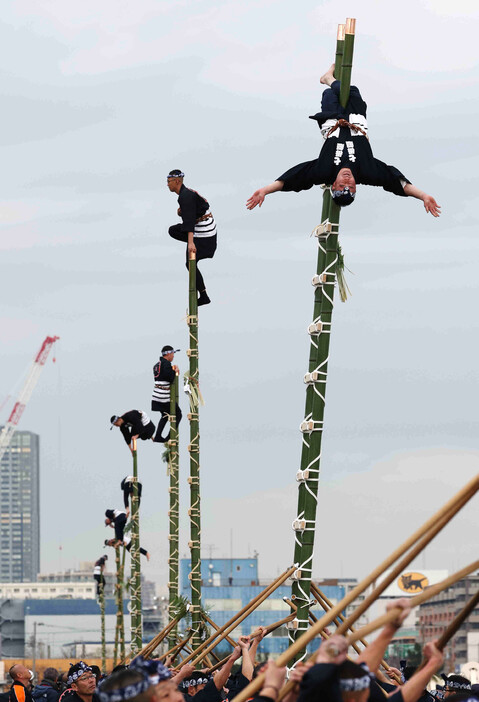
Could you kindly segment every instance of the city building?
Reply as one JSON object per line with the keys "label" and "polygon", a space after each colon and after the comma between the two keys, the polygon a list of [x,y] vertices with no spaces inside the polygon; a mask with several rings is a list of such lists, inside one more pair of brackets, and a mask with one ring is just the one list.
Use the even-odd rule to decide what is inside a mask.
{"label": "city building", "polygon": [[[259,580],[257,557],[228,559],[204,558],[201,564],[202,588],[202,603],[212,620],[220,626],[224,624],[270,584],[271,580]],[[290,608],[283,602],[283,597],[291,598],[291,584],[286,584],[279,587],[240,624],[236,628],[230,635],[236,639],[241,635],[248,635],[260,626],[268,626],[290,615]],[[341,578],[314,581],[333,604],[337,604],[357,583],[356,579]],[[279,627],[261,642],[258,653],[265,655],[282,653],[290,644],[287,627],[283,625]],[[191,567],[191,559],[180,559],[180,594],[190,599],[190,582],[188,577]],[[318,605],[311,609],[318,616],[322,616],[322,611]],[[364,616],[358,622],[359,626],[367,622]],[[357,600],[352,607],[357,606]],[[226,643],[225,650],[229,650]],[[365,598],[361,596],[359,601]]]}
{"label": "city building", "polygon": [[40,529],[39,506],[39,436],[29,431],[16,431],[9,446],[2,457],[0,465],[0,510],[1,520],[0,543],[0,582],[17,583],[35,581],[40,568]]}
{"label": "city building", "polygon": [[[459,612],[479,589],[479,572],[469,575],[418,607],[418,625],[422,642],[425,643],[439,637]],[[444,650],[445,656],[444,668],[447,673],[459,671],[462,666],[471,661],[470,656],[475,656],[479,654],[479,647],[474,646],[479,628],[479,610],[477,607],[469,616],[456,633]],[[473,657],[472,660],[477,662],[477,658]]]}

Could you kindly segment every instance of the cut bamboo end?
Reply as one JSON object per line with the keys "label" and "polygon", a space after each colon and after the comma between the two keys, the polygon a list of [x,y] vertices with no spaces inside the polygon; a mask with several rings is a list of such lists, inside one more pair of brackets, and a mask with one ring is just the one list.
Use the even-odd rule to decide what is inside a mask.
{"label": "cut bamboo end", "polygon": [[337,41],[343,41],[345,36],[345,26],[344,24],[340,24],[338,25],[337,36]]}
{"label": "cut bamboo end", "polygon": [[356,18],[347,18],[346,22],[345,31],[346,34],[355,35]]}
{"label": "cut bamboo end", "polygon": [[189,258],[190,262],[192,260],[196,260],[196,253],[193,252],[189,252]]}
{"label": "cut bamboo end", "polygon": [[137,450],[137,446],[136,439],[132,439],[132,450],[135,451]]}

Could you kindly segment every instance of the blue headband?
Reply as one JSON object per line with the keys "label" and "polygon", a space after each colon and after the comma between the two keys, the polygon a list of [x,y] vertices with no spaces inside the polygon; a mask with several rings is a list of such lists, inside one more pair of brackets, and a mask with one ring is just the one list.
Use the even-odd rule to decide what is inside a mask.
{"label": "blue headband", "polygon": [[159,661],[151,660],[146,660],[141,656],[136,657],[130,665],[130,669],[136,670],[147,676],[151,685],[155,685],[163,681],[171,678],[171,671]]}
{"label": "blue headband", "polygon": [[71,667],[77,669],[67,676],[67,684],[70,685],[75,682],[84,674],[92,670],[92,668],[88,666],[82,661],[81,661]]}

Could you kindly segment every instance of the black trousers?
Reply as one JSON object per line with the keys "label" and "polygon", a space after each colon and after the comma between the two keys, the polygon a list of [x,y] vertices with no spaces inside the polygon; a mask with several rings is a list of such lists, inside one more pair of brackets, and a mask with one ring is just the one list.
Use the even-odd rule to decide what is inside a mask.
{"label": "black trousers", "polygon": [[[140,554],[147,556],[147,551],[140,546]],[[132,544],[131,540],[128,545],[125,547],[128,552],[132,551],[131,550]]]}
{"label": "black trousers", "polygon": [[126,514],[120,514],[115,518],[114,522],[115,538],[120,541],[123,541],[124,535],[124,529],[127,519]]}
{"label": "black trousers", "polygon": [[101,590],[103,587],[104,589],[105,581],[103,574],[94,574],[94,578],[97,582],[97,595],[100,595]]}
{"label": "black trousers", "polygon": [[[215,252],[217,247],[217,235],[209,237],[194,237],[193,240],[197,250],[196,253],[196,258],[197,262],[202,259],[213,258]],[[182,230],[182,224],[177,224],[169,227],[169,234],[173,239],[187,243],[188,241],[188,234]],[[203,277],[197,266],[196,271],[196,285],[197,291],[201,292],[206,289]],[[188,257],[188,250],[186,250],[186,267],[189,268]]]}
{"label": "black trousers", "polygon": [[[125,508],[129,508],[129,497],[133,495],[133,488],[131,484],[127,483],[122,488],[124,500],[124,504]],[[142,484],[138,482],[138,506],[140,506],[141,500],[142,488]]]}
{"label": "black trousers", "polygon": [[[151,410],[161,412],[161,418],[159,422],[154,441],[155,442],[166,443],[170,438],[170,431],[166,437],[162,437],[162,432],[167,423],[170,409],[170,403],[166,402],[164,403],[152,400],[151,406]],[[177,429],[182,418],[182,413],[178,404],[176,404],[176,417]]]}

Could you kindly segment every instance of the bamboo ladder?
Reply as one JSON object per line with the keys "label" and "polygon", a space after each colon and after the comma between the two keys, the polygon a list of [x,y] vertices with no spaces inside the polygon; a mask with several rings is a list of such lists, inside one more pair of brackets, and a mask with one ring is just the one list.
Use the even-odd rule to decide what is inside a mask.
{"label": "bamboo ladder", "polygon": [[[178,571],[179,567],[179,453],[178,430],[176,412],[176,407],[178,396],[178,375],[176,371],[174,380],[170,388],[170,439],[168,443],[169,453],[168,465],[170,482],[169,487],[170,504],[168,513],[169,521],[169,555],[168,559],[169,573],[168,589],[169,593],[169,600],[168,613],[171,620],[174,616],[173,611],[179,592],[179,575]],[[177,640],[177,626],[171,629],[169,636],[169,646],[173,647]]]}
{"label": "bamboo ladder", "polygon": [[130,595],[131,603],[131,653],[133,657],[142,649],[142,622],[141,599],[141,573],[140,554],[139,531],[139,506],[138,483],[137,446],[136,439],[132,439],[132,444],[133,466],[133,489],[131,501],[131,549],[130,553],[131,559],[131,591]]}

